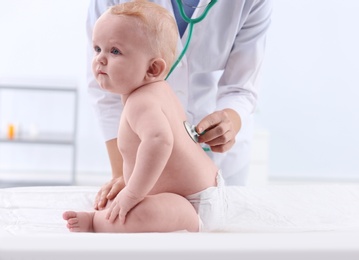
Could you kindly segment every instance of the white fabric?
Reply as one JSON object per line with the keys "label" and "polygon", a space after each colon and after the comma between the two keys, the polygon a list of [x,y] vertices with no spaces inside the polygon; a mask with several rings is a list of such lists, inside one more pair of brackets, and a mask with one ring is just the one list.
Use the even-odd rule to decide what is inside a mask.
{"label": "white fabric", "polygon": [[233,199],[226,221],[226,230],[231,232],[192,233],[184,232],[161,233],[117,234],[72,233],[68,231],[61,216],[64,210],[92,210],[92,203],[99,187],[32,187],[0,189],[0,260],[11,260],[35,259],[40,260],[75,260],[79,259],[96,260],[103,258],[107,260],[124,259],[155,259],[159,260],[232,259],[250,259],[254,260],[269,259],[285,260],[290,259],[298,259],[315,260],[320,259],[343,260],[359,260],[359,185],[313,185],[306,186],[226,187],[228,196]]}
{"label": "white fabric", "polygon": [[89,211],[93,210],[92,204],[98,187],[66,186],[57,186],[53,187],[32,187],[14,188],[0,189],[0,235],[9,234],[15,235],[38,234],[46,233],[51,234],[69,233],[66,227],[66,223],[62,218],[62,213],[67,210],[84,211]]}
{"label": "white fabric", "polygon": [[[225,187],[228,201],[228,210],[223,229],[218,231],[229,232],[275,232],[332,231],[359,230],[359,185],[336,185],[298,185],[251,187]],[[53,187],[29,187],[0,189],[0,237],[11,235],[58,234],[68,234],[66,223],[62,218],[62,214],[65,210],[88,211],[92,210],[92,203],[99,187],[65,186],[55,186]]]}
{"label": "white fabric", "polygon": [[[190,123],[196,124],[205,116],[215,111],[227,108],[231,108],[238,112],[242,120],[242,128],[236,139],[236,143],[229,153],[223,154],[209,152],[209,155],[223,171],[223,176],[228,185],[245,184],[249,161],[250,147],[252,135],[252,114],[255,110],[258,91],[258,76],[264,56],[265,42],[265,35],[270,23],[271,5],[271,0],[238,0],[234,1],[218,1],[209,12],[206,18],[194,27],[193,36],[186,55],[173,72],[168,80],[187,111]],[[89,65],[88,74],[89,91],[106,141],[116,137],[118,122],[122,108],[119,96],[105,92],[100,89],[93,76]],[[87,29],[90,40],[93,25],[98,17],[111,5],[126,2],[126,0],[91,0],[88,12]],[[173,13],[172,5],[170,0],[154,0]],[[178,53],[182,50],[188,34],[188,30],[178,42]],[[192,16],[196,18],[203,9],[197,8]],[[92,47],[90,43],[89,48],[89,60],[92,56]],[[206,0],[200,0],[199,6],[206,4]]]}
{"label": "white fabric", "polygon": [[227,219],[226,231],[235,232],[297,232],[320,231],[338,231],[359,230],[359,185],[322,184],[313,185],[273,185],[258,187],[243,187],[231,189],[227,189],[227,195],[230,200]]}
{"label": "white fabric", "polygon": [[199,232],[211,232],[222,231],[226,226],[226,217],[228,213],[228,201],[226,193],[226,190],[221,172],[219,171],[216,179],[217,181],[217,187],[210,187],[200,192],[186,196],[186,197],[196,210],[198,214],[200,221],[200,225]]}

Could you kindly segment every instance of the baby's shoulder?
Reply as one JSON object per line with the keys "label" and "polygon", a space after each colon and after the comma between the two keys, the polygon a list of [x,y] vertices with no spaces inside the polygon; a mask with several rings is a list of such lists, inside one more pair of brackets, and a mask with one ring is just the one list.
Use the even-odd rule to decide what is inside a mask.
{"label": "baby's shoulder", "polygon": [[160,101],[161,99],[157,93],[153,91],[148,91],[148,89],[142,88],[144,89],[139,89],[132,93],[127,99],[125,105],[125,109],[129,111],[136,111],[141,112],[158,107],[158,105],[159,107],[161,102]]}
{"label": "baby's shoulder", "polygon": [[169,87],[168,83],[164,82],[156,82],[146,85],[145,85],[137,89],[130,95],[129,99],[132,100],[136,100],[136,102],[143,101],[141,102],[148,103],[158,102],[164,99],[166,99],[169,93],[168,89]]}

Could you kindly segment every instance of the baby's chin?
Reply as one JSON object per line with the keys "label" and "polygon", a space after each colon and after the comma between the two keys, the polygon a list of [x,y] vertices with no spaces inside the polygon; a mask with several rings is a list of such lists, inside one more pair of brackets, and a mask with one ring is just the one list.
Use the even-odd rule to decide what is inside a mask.
{"label": "baby's chin", "polygon": [[118,91],[114,86],[110,84],[102,83],[98,82],[101,89],[108,92],[115,94],[123,94],[118,92],[120,91]]}
{"label": "baby's chin", "polygon": [[104,82],[106,81],[100,78],[102,77],[97,77],[97,81],[101,89],[105,90],[106,91],[110,91],[111,93],[111,87],[108,83]]}

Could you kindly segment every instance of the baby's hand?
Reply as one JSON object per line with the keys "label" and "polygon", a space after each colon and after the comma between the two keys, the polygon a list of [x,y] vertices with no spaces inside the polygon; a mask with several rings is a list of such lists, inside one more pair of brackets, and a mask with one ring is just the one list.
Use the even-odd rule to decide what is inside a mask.
{"label": "baby's hand", "polygon": [[111,204],[108,210],[106,217],[112,224],[116,219],[118,217],[121,224],[125,223],[126,216],[128,212],[140,202],[145,198],[143,197],[139,197],[137,196],[133,193],[129,191],[127,187],[126,187],[120,191]]}

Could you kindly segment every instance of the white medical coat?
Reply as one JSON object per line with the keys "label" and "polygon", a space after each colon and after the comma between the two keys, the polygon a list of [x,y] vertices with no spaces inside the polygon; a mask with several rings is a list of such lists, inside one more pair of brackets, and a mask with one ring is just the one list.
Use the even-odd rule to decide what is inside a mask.
{"label": "white medical coat", "polygon": [[[270,23],[271,7],[271,0],[219,0],[212,8],[204,20],[194,26],[192,39],[186,54],[167,80],[180,99],[187,112],[189,122],[196,124],[204,117],[212,112],[228,108],[234,109],[240,116],[242,121],[242,127],[236,138],[236,143],[227,153],[216,153],[208,152],[209,155],[222,170],[226,185],[244,185],[246,181],[250,159],[250,152],[253,128],[252,117],[256,105],[258,90],[258,77],[264,56],[266,33]],[[92,99],[105,140],[116,138],[118,125],[122,109],[122,104],[119,96],[102,90],[93,77],[89,59],[88,79],[89,93]],[[127,1],[115,0],[91,0],[88,11],[87,29],[89,38],[89,56],[91,60],[93,53],[91,39],[93,25],[99,16],[110,6]],[[163,6],[173,13],[171,0],[153,0]],[[178,42],[178,53],[182,52],[188,33],[188,27],[182,38]],[[204,10],[197,7],[192,17],[197,17]],[[200,0],[198,6],[206,4],[206,0]]]}

